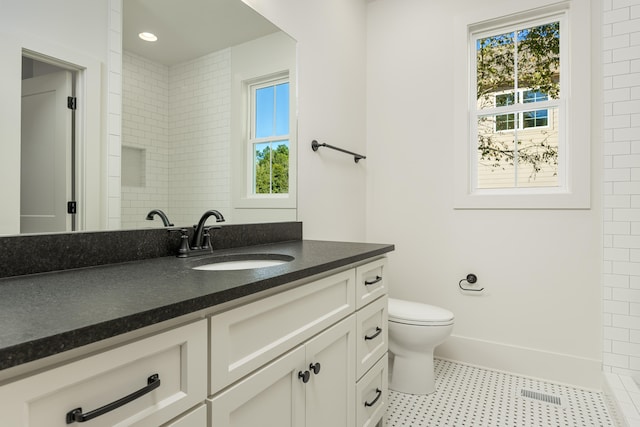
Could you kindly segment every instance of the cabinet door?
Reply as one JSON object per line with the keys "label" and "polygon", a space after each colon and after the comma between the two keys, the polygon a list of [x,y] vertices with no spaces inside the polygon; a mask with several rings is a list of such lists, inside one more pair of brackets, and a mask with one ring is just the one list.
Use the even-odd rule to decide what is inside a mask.
{"label": "cabinet door", "polygon": [[306,427],[351,427],[355,425],[355,409],[354,405],[355,397],[355,340],[356,326],[355,315],[352,315],[312,339],[306,344],[307,368],[311,373],[309,382],[305,384],[306,400]]}
{"label": "cabinet door", "polygon": [[304,385],[298,375],[305,364],[305,348],[301,346],[284,355],[212,398],[207,400],[211,416],[211,427],[252,427],[261,426],[304,427]]}

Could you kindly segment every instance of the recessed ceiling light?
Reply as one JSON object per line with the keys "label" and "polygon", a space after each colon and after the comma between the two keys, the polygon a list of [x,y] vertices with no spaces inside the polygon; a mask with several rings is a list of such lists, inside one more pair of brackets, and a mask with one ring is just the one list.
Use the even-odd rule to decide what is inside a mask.
{"label": "recessed ceiling light", "polygon": [[151,42],[157,41],[158,37],[154,34],[149,32],[142,32],[138,34],[140,39]]}

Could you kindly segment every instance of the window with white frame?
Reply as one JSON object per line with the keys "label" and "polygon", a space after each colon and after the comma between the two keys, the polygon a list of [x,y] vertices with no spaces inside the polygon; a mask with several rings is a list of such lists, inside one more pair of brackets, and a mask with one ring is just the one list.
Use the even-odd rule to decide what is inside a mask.
{"label": "window with white frame", "polygon": [[247,147],[249,169],[250,194],[256,197],[276,197],[289,194],[290,109],[289,82],[287,77],[256,82],[249,86],[249,123]]}
{"label": "window with white frame", "polygon": [[592,14],[593,0],[573,0],[551,3],[546,0],[531,0],[527,2],[490,2],[473,8],[454,20],[453,52],[453,110],[456,126],[452,129],[454,157],[453,200],[455,209],[590,209],[591,133],[599,130],[598,115],[592,123],[592,107],[598,96],[599,69],[594,67],[592,41],[600,25]]}
{"label": "window with white frame", "polygon": [[472,111],[470,140],[475,143],[477,153],[473,164],[476,189],[562,188],[566,181],[566,171],[562,157],[566,155],[564,112],[566,106],[562,76],[566,53],[562,48],[564,29],[564,14],[535,19],[472,33],[472,42],[473,72]]}

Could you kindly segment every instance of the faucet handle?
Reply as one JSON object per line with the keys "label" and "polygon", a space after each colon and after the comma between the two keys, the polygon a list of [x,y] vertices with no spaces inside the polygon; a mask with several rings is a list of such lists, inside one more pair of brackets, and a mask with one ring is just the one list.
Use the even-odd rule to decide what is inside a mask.
{"label": "faucet handle", "polygon": [[189,243],[189,237],[187,228],[171,229],[170,228],[169,232],[181,232],[181,241],[180,246],[177,257],[183,258],[187,257],[190,250]]}
{"label": "faucet handle", "polygon": [[209,249],[212,247],[211,240],[211,235],[209,231],[212,229],[219,229],[222,227],[218,226],[211,226],[209,227],[205,227],[203,230],[202,249]]}
{"label": "faucet handle", "polygon": [[210,228],[204,228],[203,232],[201,249],[209,249],[211,245],[211,237],[209,231]]}

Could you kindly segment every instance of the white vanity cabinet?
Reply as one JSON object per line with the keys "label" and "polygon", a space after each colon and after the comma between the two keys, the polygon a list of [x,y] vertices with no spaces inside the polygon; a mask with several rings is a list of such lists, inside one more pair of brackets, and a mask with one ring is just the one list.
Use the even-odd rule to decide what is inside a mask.
{"label": "white vanity cabinet", "polygon": [[103,350],[92,354],[76,353],[73,359],[50,366],[43,364],[39,371],[24,374],[0,387],[0,427],[62,427],[71,425],[160,427],[253,427],[257,426],[300,427],[371,427],[381,424],[387,404],[387,311],[386,258],[378,258],[365,264],[285,285],[283,291],[242,303],[230,304],[226,310],[219,306],[153,326],[154,335],[138,335],[137,340],[104,342]]}
{"label": "white vanity cabinet", "polygon": [[355,357],[354,338],[355,332],[355,316],[351,315],[338,323],[282,356],[208,400],[212,422],[211,426],[220,427],[243,427],[264,425],[283,427],[350,427],[355,425],[354,390],[352,386],[355,381],[355,374],[353,361]]}
{"label": "white vanity cabinet", "polygon": [[387,313],[386,258],[380,258],[360,266],[317,280],[293,289],[212,316],[210,320],[211,396],[208,400],[211,427],[252,427],[257,425],[307,427],[338,427],[373,426],[380,423],[387,406]]}
{"label": "white vanity cabinet", "polygon": [[[52,427],[74,425],[87,425],[92,427],[121,426],[142,426],[157,427],[175,418],[184,412],[204,401],[207,390],[207,379],[205,373],[207,369],[207,324],[205,319],[167,331],[21,379],[0,387],[0,425],[10,427]],[[127,397],[133,397],[134,393],[141,394],[127,403],[110,410],[108,405]],[[185,422],[177,425],[190,427],[196,424]]]}
{"label": "white vanity cabinet", "polygon": [[387,376],[388,366],[387,358],[388,342],[388,330],[387,326],[388,314],[387,307],[388,297],[384,295],[370,304],[360,309],[357,313],[357,390],[356,394],[358,427],[372,427],[380,420],[385,411],[388,404],[388,380]]}
{"label": "white vanity cabinet", "polygon": [[214,394],[246,375],[269,362],[342,319],[355,312],[355,270],[350,269],[256,301],[232,309],[215,315],[210,318],[210,379],[211,387],[210,394]]}
{"label": "white vanity cabinet", "polygon": [[[354,390],[352,386],[355,382],[355,269],[350,269],[289,290],[212,316],[210,325],[211,389],[210,410],[213,426],[244,426],[267,425],[307,427],[320,426],[350,427],[355,425]],[[251,374],[237,383],[233,383],[247,374]],[[230,385],[228,389],[216,394]]]}
{"label": "white vanity cabinet", "polygon": [[357,331],[356,335],[357,345],[357,362],[356,405],[357,427],[363,427],[384,426],[384,414],[388,405],[388,302],[387,291],[388,287],[386,274],[387,266],[387,258],[381,258],[363,265],[356,267],[356,279]]}

